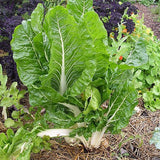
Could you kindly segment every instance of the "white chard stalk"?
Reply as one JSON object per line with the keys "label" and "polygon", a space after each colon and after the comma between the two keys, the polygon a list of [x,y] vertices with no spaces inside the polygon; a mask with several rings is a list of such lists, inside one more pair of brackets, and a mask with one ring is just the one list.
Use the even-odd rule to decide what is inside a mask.
{"label": "white chard stalk", "polygon": [[69,136],[70,132],[74,131],[72,130],[74,129],[49,129],[38,133],[37,135],[41,137],[45,136],[54,137],[65,136]]}
{"label": "white chard stalk", "polygon": [[92,150],[94,148],[99,148],[100,145],[104,134],[106,129],[106,127],[105,127],[101,130],[103,131],[97,131],[91,134],[93,135],[89,138],[89,140],[87,141],[84,136],[80,136],[76,135],[76,136],[72,138],[73,137],[69,137],[70,132],[74,131],[72,130],[74,129],[49,129],[38,133],[37,135],[41,137],[45,136],[54,137],[65,137],[65,140],[68,144],[73,145],[78,144],[80,139],[81,143],[82,142],[86,149],[88,149]]}
{"label": "white chard stalk", "polygon": [[4,120],[7,120],[7,108],[5,107],[3,107],[2,114],[4,118]]}

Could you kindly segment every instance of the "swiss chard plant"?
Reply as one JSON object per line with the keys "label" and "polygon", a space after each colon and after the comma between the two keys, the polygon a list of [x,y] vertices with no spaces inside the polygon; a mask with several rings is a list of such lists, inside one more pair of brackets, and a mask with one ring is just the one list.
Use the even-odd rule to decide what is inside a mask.
{"label": "swiss chard plant", "polygon": [[107,51],[108,43],[108,35],[102,23],[97,14],[93,11],[92,0],[68,0],[66,8],[59,6],[50,8],[46,15],[44,15],[44,8],[40,3],[32,14],[31,19],[22,22],[22,24],[16,27],[11,44],[20,78],[24,84],[28,87],[30,104],[33,106],[42,106],[46,108],[46,113],[43,117],[54,124],[54,128],[45,130],[39,133],[38,136],[42,136],[47,135],[51,137],[64,136],[68,143],[75,143],[79,140],[84,144],[87,149],[99,148],[103,134],[108,131],[115,134],[128,124],[130,118],[137,103],[137,93],[132,82],[132,72],[128,64],[123,64],[119,65],[109,61],[109,55]]}

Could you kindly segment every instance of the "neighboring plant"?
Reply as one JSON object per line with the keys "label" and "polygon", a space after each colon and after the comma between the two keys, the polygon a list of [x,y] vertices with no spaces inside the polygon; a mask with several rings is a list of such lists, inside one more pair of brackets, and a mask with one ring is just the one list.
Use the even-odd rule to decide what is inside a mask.
{"label": "neighboring plant", "polygon": [[[108,36],[103,24],[96,13],[93,10],[93,4],[92,0],[83,1],[79,0],[73,1],[69,0],[66,8],[59,6],[51,8],[44,17],[44,8],[40,3],[32,14],[31,19],[22,22],[22,24],[15,28],[11,44],[20,78],[24,84],[28,87],[30,104],[33,106],[42,106],[46,108],[46,113],[44,116],[49,122],[54,124],[55,129],[51,129],[38,133],[39,136],[48,135],[52,137],[61,136],[67,136],[65,140],[69,143],[77,143],[78,138],[85,146],[88,149],[99,148],[103,134],[108,131],[115,134],[128,124],[130,118],[137,103],[137,93],[132,82],[132,73],[129,68],[134,68],[134,63],[130,63],[131,66],[124,64],[119,65],[109,61],[109,54],[107,53],[108,41]],[[73,137],[70,140],[69,136]],[[139,65],[144,63],[143,61]]]}
{"label": "neighboring plant", "polygon": [[140,96],[142,96],[144,100],[144,104],[146,108],[151,110],[154,111],[157,109],[160,109],[160,99],[159,101],[160,95],[159,85],[160,79],[160,54],[159,56],[160,48],[160,44],[159,39],[158,41],[156,37],[154,37],[153,32],[151,29],[146,27],[143,23],[143,19],[141,20],[137,20],[136,26],[135,28],[135,32],[132,34],[130,36],[131,40],[136,42],[139,38],[141,38],[145,39],[146,47],[146,52],[148,56],[148,61],[146,64],[139,67],[137,68],[139,69],[135,69],[135,81],[134,79],[136,86],[137,90],[139,90]]}
{"label": "neighboring plant", "polygon": [[1,0],[0,3],[0,50],[4,50],[3,51],[8,53],[8,56],[2,57],[0,57],[0,63],[3,67],[5,70],[10,81],[15,82],[15,81],[19,83],[20,85],[20,81],[17,72],[16,65],[13,59],[13,54],[11,50],[10,44],[11,38],[12,40],[12,35],[15,28],[15,27],[21,23],[23,19],[28,18],[31,13],[37,5],[39,2],[43,2],[39,0]]}
{"label": "neighboring plant", "polygon": [[149,56],[149,62],[145,65],[139,68],[135,73],[135,84],[137,85],[136,88],[138,89],[144,100],[144,104],[146,108],[151,110],[154,111],[158,109],[160,109],[160,86],[159,88],[160,84],[160,58],[159,54],[160,50],[160,44],[158,40],[157,41],[150,41],[150,42],[147,46],[147,52]]}
{"label": "neighboring plant", "polygon": [[[110,36],[110,44],[107,50],[109,52],[110,56],[110,60],[118,64],[126,64],[130,65],[137,66],[133,71],[134,75],[134,81],[136,89],[139,91],[140,96],[142,96],[144,101],[144,106],[148,109],[155,111],[156,109],[160,109],[160,100],[159,102],[160,94],[159,86],[160,74],[159,67],[160,62],[160,58],[159,54],[160,50],[160,43],[154,35],[152,30],[151,29],[146,27],[143,22],[144,22],[143,19],[139,20],[138,20],[136,15],[135,14],[132,18],[136,25],[135,24],[134,32],[131,34],[127,33],[129,32],[124,33],[124,27],[122,22],[117,29],[119,34],[117,38],[115,39],[114,37]],[[141,63],[144,62],[144,64]]]}
{"label": "neighboring plant", "polygon": [[[129,2],[125,2],[123,3],[118,0],[94,0],[94,9],[98,14],[100,18],[104,24],[105,27],[108,33],[108,36],[112,36],[115,38],[117,38],[118,34],[118,25],[121,24],[122,21],[124,25],[124,30],[126,30],[126,32],[131,33],[133,32],[135,27],[135,23],[133,22],[132,17],[133,14],[137,14],[137,10],[139,10]],[[126,9],[127,9],[127,13],[124,15]]]}
{"label": "neighboring plant", "polygon": [[2,116],[3,114],[4,120],[7,120],[7,108],[12,106],[12,105],[16,106],[17,109],[23,108],[22,107],[19,102],[21,98],[23,98],[25,91],[20,91],[15,87],[17,87],[17,83],[16,82],[12,83],[13,84],[9,87],[11,88],[7,88],[6,84],[7,82],[7,76],[3,75],[2,70],[1,64],[0,67],[0,107],[3,107]]}
{"label": "neighboring plant", "polygon": [[37,133],[40,131],[40,127],[38,126],[36,127],[30,131],[23,128],[19,128],[16,132],[15,134],[12,129],[8,129],[6,133],[0,133],[0,159],[3,160],[30,160],[30,157],[31,151],[35,153],[39,152],[42,148],[49,149],[50,149],[50,145],[48,142],[48,138],[41,139],[40,137],[37,137]]}
{"label": "neighboring plant", "polygon": [[149,6],[154,4],[158,4],[160,1],[160,0],[138,0],[138,2],[146,6]]}
{"label": "neighboring plant", "polygon": [[155,144],[156,148],[159,149],[160,149],[160,127],[156,127],[153,135],[150,141],[150,144]]}
{"label": "neighboring plant", "polygon": [[158,5],[152,8],[151,11],[152,13],[156,15],[155,20],[156,21],[160,22],[160,3],[158,3]]}
{"label": "neighboring plant", "polygon": [[135,3],[137,1],[133,0],[120,0],[120,2],[126,2]]}
{"label": "neighboring plant", "polygon": [[[107,50],[110,55],[110,61],[114,62],[118,64],[125,64],[133,66],[140,66],[147,63],[148,61],[148,55],[146,50],[148,42],[143,38],[141,37],[137,37],[136,40],[131,39],[132,35],[133,34],[125,33],[123,31],[123,24],[121,24],[120,26],[119,24],[118,30],[117,28],[119,34],[117,38],[115,39],[114,37],[110,37],[111,41],[110,40],[110,44],[107,49]],[[136,32],[132,33],[135,34],[135,33]]]}

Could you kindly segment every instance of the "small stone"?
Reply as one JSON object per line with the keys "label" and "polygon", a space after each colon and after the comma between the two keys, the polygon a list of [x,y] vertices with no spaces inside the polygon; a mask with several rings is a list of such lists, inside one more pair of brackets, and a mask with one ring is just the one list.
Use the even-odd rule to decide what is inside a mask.
{"label": "small stone", "polygon": [[120,151],[121,155],[128,153],[127,150],[126,150],[123,148],[121,148]]}

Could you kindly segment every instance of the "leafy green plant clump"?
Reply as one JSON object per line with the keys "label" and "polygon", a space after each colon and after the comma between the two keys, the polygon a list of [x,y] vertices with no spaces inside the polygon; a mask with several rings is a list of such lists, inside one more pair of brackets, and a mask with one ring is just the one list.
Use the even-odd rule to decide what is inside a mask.
{"label": "leafy green plant clump", "polygon": [[146,6],[149,6],[154,4],[158,4],[160,1],[158,0],[139,0],[138,2]]}
{"label": "leafy green plant clump", "polygon": [[22,107],[19,102],[21,98],[23,98],[25,91],[23,90],[24,91],[20,91],[16,88],[17,86],[17,82],[12,83],[11,87],[8,89],[6,85],[7,83],[7,76],[2,74],[2,68],[0,64],[0,107],[3,107],[2,114],[3,118],[9,122],[13,121],[11,119],[7,119],[7,108],[12,106],[13,105],[17,107],[17,109],[23,108]]}
{"label": "leafy green plant clump", "polygon": [[139,96],[143,98],[145,108],[150,109],[148,110],[154,111],[158,109],[160,109],[160,93],[159,86],[160,74],[159,70],[160,58],[159,51],[160,53],[160,44],[159,40],[155,37],[152,30],[144,25],[144,23],[143,19],[139,20],[138,20],[136,15],[132,15],[132,18],[136,25],[135,24],[134,32],[130,34],[127,30],[125,30],[123,23],[119,24],[118,30],[119,34],[116,40],[113,36],[109,36],[110,41],[109,46],[107,49],[109,54],[110,54],[110,61],[112,61],[118,64],[125,64],[129,65],[136,66],[132,71],[133,71],[134,76],[133,80],[135,85],[135,87],[139,93]]}
{"label": "leafy green plant clump", "polygon": [[30,131],[23,128],[23,127],[18,129],[16,133],[11,129],[8,129],[6,133],[0,133],[0,159],[3,160],[30,160],[30,157],[31,151],[35,153],[39,152],[42,148],[50,149],[48,148],[50,147],[49,143],[46,142],[48,141],[46,138],[44,139],[39,138],[41,137],[37,137],[37,133],[40,129],[39,125]]}
{"label": "leafy green plant clump", "polygon": [[160,109],[160,92],[159,88],[160,78],[160,69],[159,71],[160,65],[160,54],[159,56],[160,48],[160,43],[158,39],[154,36],[153,31],[149,28],[146,27],[143,23],[143,18],[141,21],[137,20],[138,23],[136,25],[136,31],[134,35],[131,35],[132,39],[135,40],[137,36],[141,38],[145,39],[146,47],[146,52],[148,56],[148,62],[145,64],[135,69],[134,76],[136,86],[135,86],[139,92],[140,96],[142,96],[144,100],[144,104],[146,108],[152,111],[154,111],[158,109]]}
{"label": "leafy green plant clump", "polygon": [[160,3],[158,3],[158,5],[152,8],[151,11],[152,13],[156,15],[156,18],[153,20],[160,22]]}
{"label": "leafy green plant clump", "polygon": [[[126,64],[119,64],[109,61],[109,55],[107,51],[108,45],[108,35],[100,19],[93,9],[93,0],[87,0],[83,1],[79,0],[68,0],[67,7],[57,6],[49,9],[45,16],[43,7],[40,3],[32,14],[31,19],[22,22],[22,24],[16,27],[11,44],[17,66],[19,76],[23,83],[28,87],[30,104],[34,107],[37,106],[43,106],[46,110],[44,117],[47,121],[54,124],[54,128],[45,130],[38,133],[38,136],[48,135],[50,137],[65,136],[66,141],[71,144],[75,144],[80,140],[87,149],[99,148],[103,134],[108,131],[112,133],[117,133],[128,124],[130,118],[137,103],[137,92],[134,87],[132,80],[133,73],[131,69],[134,67],[134,63]],[[133,61],[137,64],[136,60]]]}

